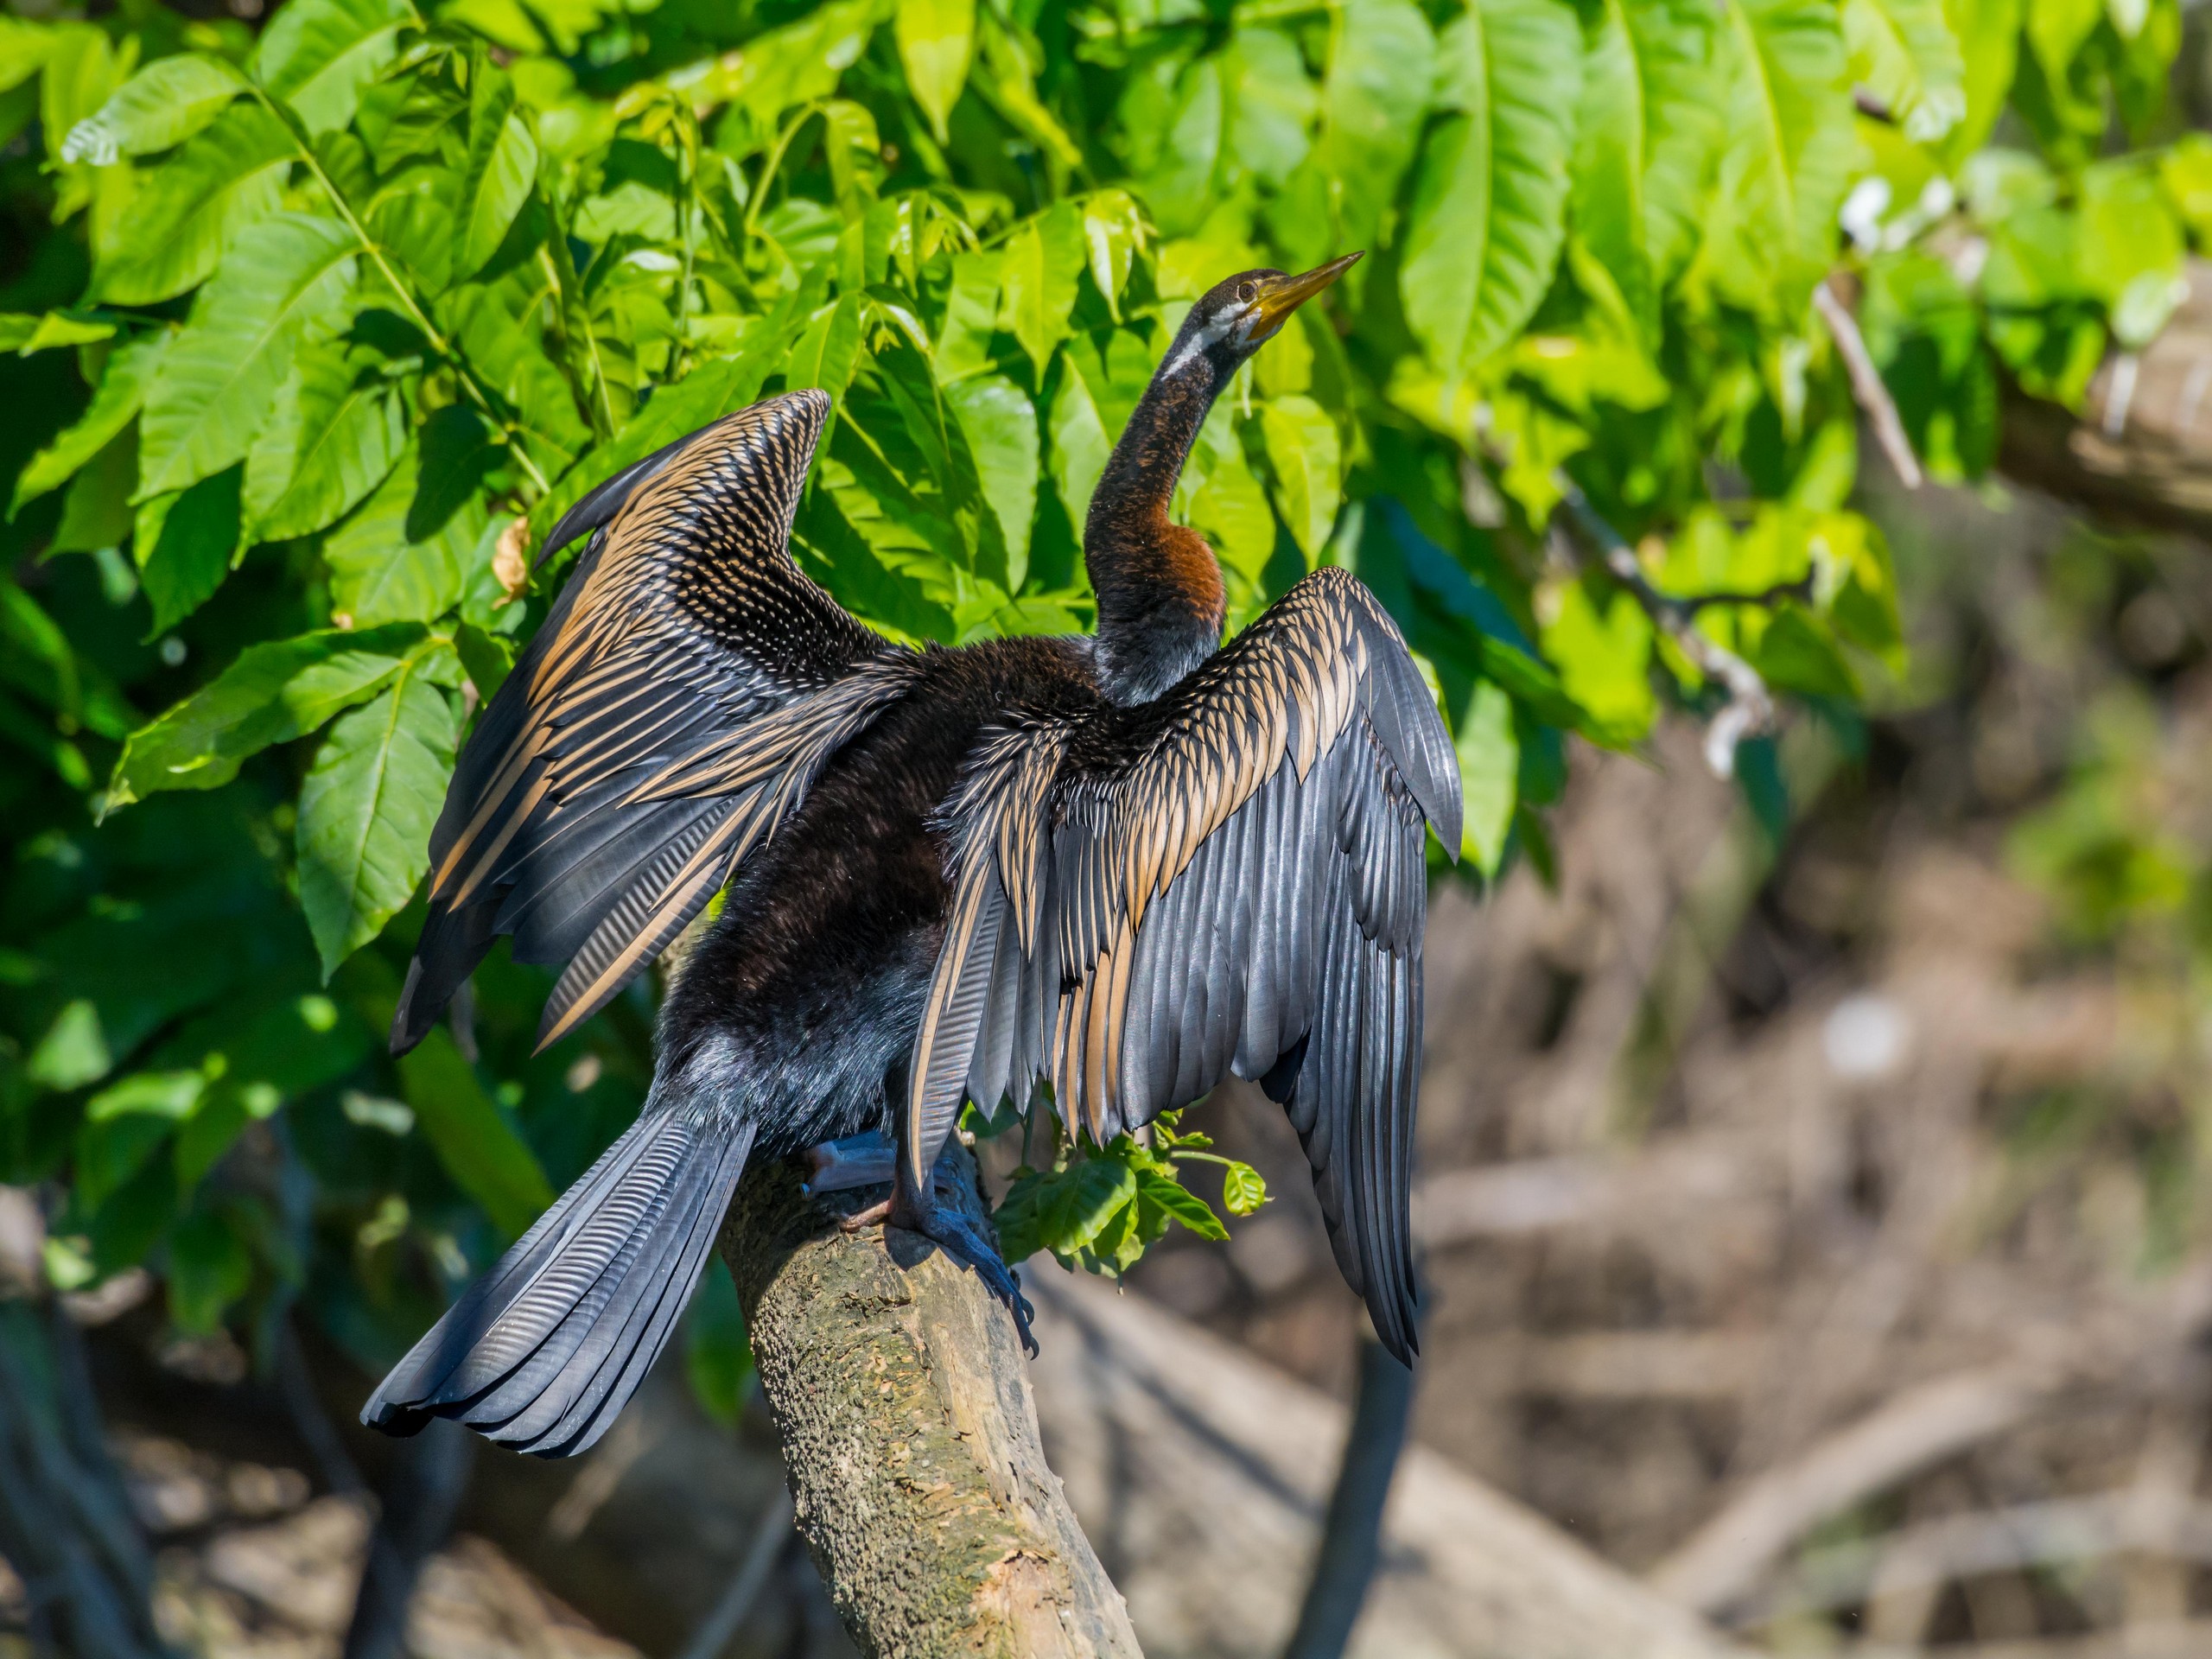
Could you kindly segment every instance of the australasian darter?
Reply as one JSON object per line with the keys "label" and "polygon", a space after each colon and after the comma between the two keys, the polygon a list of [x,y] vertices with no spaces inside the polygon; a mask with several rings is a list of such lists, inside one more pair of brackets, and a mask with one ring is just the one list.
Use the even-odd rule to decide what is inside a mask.
{"label": "australasian darter", "polygon": [[565,1456],[593,1445],[641,1382],[691,1294],[745,1165],[886,1128],[898,1147],[887,1224],[924,1232],[980,1271],[1027,1333],[1027,1306],[994,1248],[932,1195],[931,1172],[963,1101],[1024,1103],[1046,1080],[1062,1121],[1103,1142],[1237,1076],[1261,1080],[1302,1135],[1338,1263],[1392,1351],[1409,1358],[1416,1338],[1407,1198],[1419,1052],[1426,823],[1456,850],[1461,811],[1455,759],[1431,696],[1389,616],[1353,575],[1318,569],[1224,648],[1222,575],[1203,537],[1169,520],[1170,499],[1200,423],[1240,366],[1356,255],[1299,276],[1255,270],[1222,282],[1193,306],[1103,469],[1084,531],[1096,633],[911,651],[848,616],[789,556],[791,522],[831,402],[818,390],[779,395],[721,420],[600,485],[550,532],[548,550],[590,531],[588,548],[463,751],[432,838],[429,912],[392,1027],[395,1052],[417,1043],[500,933],[520,961],[566,964],[541,1023],[540,1046],[570,1033],[668,945],[719,889],[728,897],[661,1008],[655,1077],[639,1118],[385,1378],[363,1420],[403,1434],[446,1415],[522,1451]]}

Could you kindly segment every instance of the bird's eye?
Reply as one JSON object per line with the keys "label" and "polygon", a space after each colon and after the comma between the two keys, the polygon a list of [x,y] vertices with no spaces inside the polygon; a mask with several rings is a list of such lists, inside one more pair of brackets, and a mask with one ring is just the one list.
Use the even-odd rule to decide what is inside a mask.
{"label": "bird's eye", "polygon": [[1257,293],[1256,283],[1247,281],[1240,283],[1236,291],[1236,296],[1239,301],[1245,303],[1249,303],[1255,300]]}

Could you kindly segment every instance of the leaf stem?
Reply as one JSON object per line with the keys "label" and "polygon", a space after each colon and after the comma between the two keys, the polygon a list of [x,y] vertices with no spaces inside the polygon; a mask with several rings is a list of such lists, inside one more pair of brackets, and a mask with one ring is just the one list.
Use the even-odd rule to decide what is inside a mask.
{"label": "leaf stem", "polygon": [[745,236],[749,240],[755,232],[758,218],[769,188],[792,142],[805,122],[822,111],[822,100],[813,100],[802,107],[779,133],[764,164],[751,200],[747,204],[743,226]]}
{"label": "leaf stem", "polygon": [[252,88],[254,97],[284,126],[292,138],[296,155],[316,181],[390,289],[437,353],[454,364],[460,383],[482,413],[508,435],[510,449],[542,496],[550,489],[549,481],[520,440],[519,429],[499,418],[495,404],[465,358],[440,330],[391,264],[380,245],[369,235],[351,205],[301,135],[293,117],[257,86]]}

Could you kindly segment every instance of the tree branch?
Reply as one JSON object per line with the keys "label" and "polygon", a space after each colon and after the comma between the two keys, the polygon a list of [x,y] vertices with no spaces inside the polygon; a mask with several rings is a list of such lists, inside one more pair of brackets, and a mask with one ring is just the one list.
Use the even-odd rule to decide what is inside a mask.
{"label": "tree branch", "polygon": [[[793,1168],[776,1164],[750,1173],[734,1200],[720,1243],[739,1291],[764,1392],[777,1421],[791,1477],[798,1523],[845,1623],[865,1653],[885,1655],[996,1654],[1047,1659],[1137,1659],[1140,1651],[1124,1605],[1084,1536],[1044,1457],[1014,1325],[969,1269],[919,1236],[887,1228],[844,1234],[835,1223],[880,1194],[880,1187],[807,1198]],[[950,1147],[938,1179],[974,1220],[985,1219],[971,1159]]]}
{"label": "tree branch", "polygon": [[1732,775],[1736,748],[1745,739],[1773,728],[1777,706],[1762,677],[1747,663],[1694,626],[1696,612],[1707,604],[1770,600],[1808,591],[1804,584],[1788,584],[1763,596],[1713,596],[1700,600],[1677,598],[1660,592],[1643,574],[1631,548],[1592,505],[1580,488],[1561,473],[1557,480],[1562,491],[1561,506],[1581,538],[1599,554],[1608,573],[1632,594],[1656,626],[1705,676],[1722,686],[1727,700],[1707,725],[1704,746],[1705,760],[1718,777]]}
{"label": "tree branch", "polygon": [[1815,286],[1812,302],[1827,328],[1844,364],[1857,402],[1867,417],[1878,442],[1904,486],[1916,491],[1924,483],[1924,476],[1892,398],[1874,363],[1852,311],[1835,289],[1833,276]]}
{"label": "tree branch", "polygon": [[2081,1379],[2066,1370],[2035,1362],[2016,1362],[1943,1376],[1903,1391],[1873,1411],[1815,1444],[1802,1456],[1761,1473],[1649,1574],[1654,1587],[1700,1611],[1715,1612],[1747,1597],[1776,1560],[1818,1522],[1948,1457],[1999,1435],[2044,1409]]}
{"label": "tree branch", "polygon": [[1321,1544],[1297,1625],[1286,1650],[1286,1659],[1338,1659],[1346,1650],[1380,1557],[1384,1507],[1406,1438],[1413,1395],[1413,1372],[1370,1337],[1360,1344],[1359,1384],[1351,1429],[1323,1527]]}

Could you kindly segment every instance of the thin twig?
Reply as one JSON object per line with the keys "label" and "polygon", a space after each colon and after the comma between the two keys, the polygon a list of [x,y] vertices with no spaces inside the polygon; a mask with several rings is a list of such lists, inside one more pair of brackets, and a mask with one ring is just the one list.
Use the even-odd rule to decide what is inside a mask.
{"label": "thin twig", "polygon": [[[1562,505],[1580,536],[1599,555],[1608,573],[1633,595],[1654,622],[1702,673],[1724,687],[1727,700],[1707,727],[1703,751],[1708,765],[1718,777],[1732,776],[1736,750],[1745,739],[1772,728],[1776,715],[1775,702],[1761,675],[1744,660],[1694,626],[1695,613],[1703,604],[1757,601],[1728,595],[1688,601],[1662,593],[1647,579],[1629,544],[1594,508],[1580,487],[1561,474]],[[1774,597],[1807,591],[1801,583],[1774,590]]]}
{"label": "thin twig", "polygon": [[1872,359],[1854,317],[1827,279],[1815,287],[1813,302],[1828,329],[1847,369],[1856,399],[1869,419],[1878,442],[1905,488],[1917,490],[1925,480],[1904,426],[1896,405]]}

